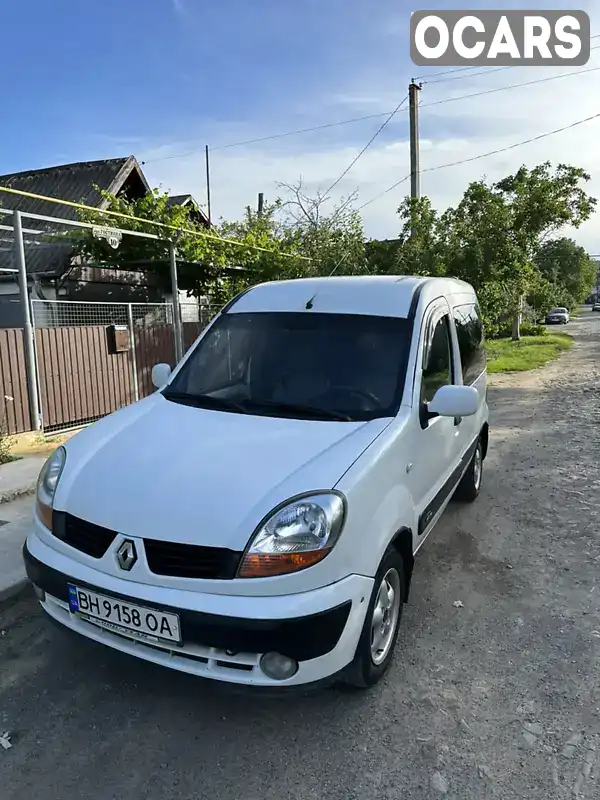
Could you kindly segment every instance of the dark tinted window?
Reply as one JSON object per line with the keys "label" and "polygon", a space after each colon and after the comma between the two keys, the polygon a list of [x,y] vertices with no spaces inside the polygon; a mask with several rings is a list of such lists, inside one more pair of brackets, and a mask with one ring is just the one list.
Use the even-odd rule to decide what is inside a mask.
{"label": "dark tinted window", "polygon": [[399,404],[404,380],[405,359],[409,345],[409,323],[404,319],[361,315],[263,312],[243,314],[228,313],[219,318],[202,339],[165,392],[165,396],[176,393],[208,396],[237,403],[246,413],[263,414],[274,413],[285,416],[302,417],[302,411],[292,409],[293,405],[309,406],[345,415],[353,419],[368,419],[391,415]]}
{"label": "dark tinted window", "polygon": [[460,305],[454,309],[454,317],[457,333],[462,366],[463,381],[465,385],[472,384],[484,370],[486,365],[483,325],[476,304]]}
{"label": "dark tinted window", "polygon": [[434,328],[429,330],[424,354],[421,395],[424,402],[430,402],[438,389],[444,385],[452,384],[452,369],[451,348],[449,330],[449,320],[446,314],[435,324]]}

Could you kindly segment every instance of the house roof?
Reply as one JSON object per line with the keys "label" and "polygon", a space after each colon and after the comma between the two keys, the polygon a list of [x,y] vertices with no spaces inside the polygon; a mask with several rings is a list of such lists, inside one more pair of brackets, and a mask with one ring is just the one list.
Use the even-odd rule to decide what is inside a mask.
{"label": "house roof", "polygon": [[[76,163],[4,175],[0,175],[0,186],[85,204],[101,209],[106,207],[107,203],[96,188],[118,194],[128,182],[137,183],[137,195],[140,196],[151,190],[135,156],[130,157]],[[35,235],[25,235],[27,269],[28,273],[61,274],[70,264],[71,248],[63,244],[54,244],[50,241],[37,241]],[[77,219],[77,209],[32,198],[0,192],[0,208],[13,210],[73,220]],[[9,232],[0,231],[0,267],[12,267],[12,258]],[[24,228],[51,230],[55,225],[25,218],[22,223]],[[11,225],[10,217],[0,214],[0,223]]]}
{"label": "house roof", "polygon": [[201,218],[203,224],[209,227],[210,223],[208,217],[199,204],[191,194],[183,194],[179,195],[175,195],[168,197],[167,206],[172,206],[176,205],[181,206],[192,206],[197,215]]}
{"label": "house roof", "polygon": [[194,200],[193,196],[190,194],[184,194],[180,195],[174,195],[169,197],[167,203],[168,206],[177,205],[185,206],[191,202],[197,205]]}
{"label": "house roof", "polygon": [[[107,204],[95,187],[117,194],[134,172],[139,179],[146,193],[150,188],[135,157],[132,155],[128,157],[76,163],[4,175],[0,175],[0,186],[81,203],[99,208],[105,208]],[[76,209],[35,199],[0,192],[0,207],[20,210],[26,212],[71,219],[77,219]]]}

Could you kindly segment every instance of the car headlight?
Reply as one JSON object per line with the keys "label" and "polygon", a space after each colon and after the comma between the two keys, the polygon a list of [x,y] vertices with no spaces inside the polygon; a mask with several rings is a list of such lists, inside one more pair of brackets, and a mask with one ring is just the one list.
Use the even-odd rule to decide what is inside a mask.
{"label": "car headlight", "polygon": [[52,514],[54,497],[66,460],[66,452],[65,448],[61,446],[48,458],[41,471],[38,479],[36,503],[38,514],[46,527],[51,530],[52,528]]}
{"label": "car headlight", "polygon": [[345,518],[345,502],[342,495],[335,492],[323,492],[292,499],[274,510],[259,526],[252,538],[239,566],[237,577],[242,578],[268,577],[286,574],[307,568],[319,562],[329,554],[339,538]]}

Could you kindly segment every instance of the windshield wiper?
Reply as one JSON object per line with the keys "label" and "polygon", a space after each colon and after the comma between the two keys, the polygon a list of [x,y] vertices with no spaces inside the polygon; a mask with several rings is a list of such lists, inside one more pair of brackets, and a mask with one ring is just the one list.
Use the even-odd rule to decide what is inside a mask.
{"label": "windshield wiper", "polygon": [[248,400],[243,402],[247,409],[258,411],[262,409],[275,412],[286,412],[297,413],[317,418],[324,418],[329,420],[346,421],[352,421],[352,417],[343,413],[309,405],[274,401],[258,401]]}
{"label": "windshield wiper", "polygon": [[230,410],[245,414],[249,411],[241,404],[228,399],[216,397],[206,394],[197,394],[172,390],[166,390],[161,393],[166,399],[200,408],[208,408],[218,410]]}

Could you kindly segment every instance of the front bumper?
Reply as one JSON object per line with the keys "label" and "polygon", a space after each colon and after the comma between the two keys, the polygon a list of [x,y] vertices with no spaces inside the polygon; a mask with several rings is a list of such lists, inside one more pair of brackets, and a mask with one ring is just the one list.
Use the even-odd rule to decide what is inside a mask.
{"label": "front bumper", "polygon": [[[353,575],[335,584],[302,594],[268,597],[238,597],[209,595],[182,589],[162,589],[104,574],[55,550],[32,533],[24,546],[23,552],[28,578],[46,593],[41,605],[49,616],[66,627],[96,641],[143,659],[188,673],[232,683],[270,687],[304,685],[324,680],[341,671],[353,658],[362,629],[373,582],[369,577]],[[180,618],[183,644],[155,643],[149,644],[94,625],[72,614],[69,609],[67,586],[70,582],[115,598],[178,614]],[[267,652],[278,652],[295,659],[299,665],[296,674],[288,680],[278,681],[270,678],[260,670],[260,657]]]}

